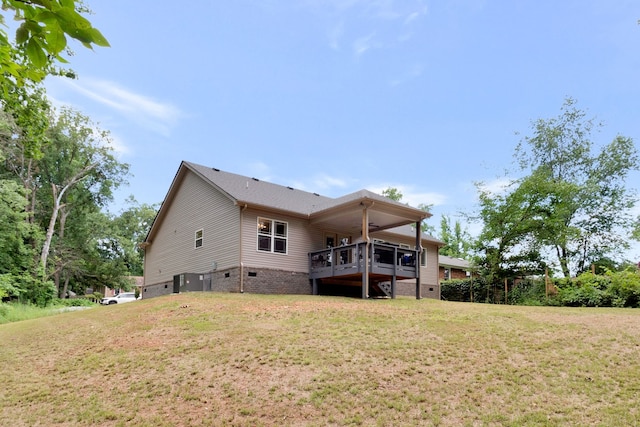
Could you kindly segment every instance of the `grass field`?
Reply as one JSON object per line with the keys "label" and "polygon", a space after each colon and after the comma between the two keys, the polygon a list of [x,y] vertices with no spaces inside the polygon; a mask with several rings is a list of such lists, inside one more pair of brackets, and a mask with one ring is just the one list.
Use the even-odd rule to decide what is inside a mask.
{"label": "grass field", "polygon": [[324,426],[328,425],[403,426],[413,425],[438,426],[640,426],[640,311],[628,309],[586,309],[503,306],[408,299],[386,300],[365,300],[330,297],[191,293],[61,314],[50,317],[0,325],[0,363],[3,383],[0,389],[0,425],[5,426],[200,426]]}

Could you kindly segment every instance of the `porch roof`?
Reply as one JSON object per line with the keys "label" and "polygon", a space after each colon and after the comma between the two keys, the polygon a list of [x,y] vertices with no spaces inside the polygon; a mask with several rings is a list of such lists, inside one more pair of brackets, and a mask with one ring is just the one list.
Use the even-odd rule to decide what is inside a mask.
{"label": "porch roof", "polygon": [[239,206],[245,206],[292,215],[307,219],[313,224],[320,226],[352,233],[359,233],[364,224],[362,212],[366,209],[368,217],[368,232],[387,230],[409,224],[414,224],[432,215],[429,213],[392,200],[367,190],[362,190],[337,198],[332,198],[313,193],[252,178],[189,162],[183,161],[147,237],[149,241],[156,226],[175,194],[177,182],[181,181],[187,170],[199,176]]}

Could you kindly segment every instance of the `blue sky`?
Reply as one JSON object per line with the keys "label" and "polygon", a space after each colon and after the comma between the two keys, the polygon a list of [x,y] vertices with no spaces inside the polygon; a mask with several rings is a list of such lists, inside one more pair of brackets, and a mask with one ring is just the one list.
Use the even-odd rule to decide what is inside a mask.
{"label": "blue sky", "polygon": [[[473,211],[476,199],[475,180],[494,186],[512,165],[513,150],[523,135],[530,135],[531,120],[557,116],[566,96],[578,100],[578,106],[605,123],[595,142],[606,144],[619,133],[640,142],[640,2],[636,0],[534,0],[528,1],[428,0],[276,0],[192,1],[185,7],[174,2],[143,0],[87,1],[94,13],[90,19],[111,42],[111,47],[90,51],[76,45],[70,66],[80,75],[76,81],[50,78],[46,86],[54,103],[71,105],[111,132],[121,160],[131,165],[130,185],[119,192],[112,209],[117,211],[128,194],[145,203],[161,202],[182,159],[334,197],[365,188],[377,192],[396,186],[410,205],[434,204],[432,223],[438,229],[440,216]],[[640,175],[633,173],[628,186],[640,189]],[[478,226],[467,225],[472,234]]]}

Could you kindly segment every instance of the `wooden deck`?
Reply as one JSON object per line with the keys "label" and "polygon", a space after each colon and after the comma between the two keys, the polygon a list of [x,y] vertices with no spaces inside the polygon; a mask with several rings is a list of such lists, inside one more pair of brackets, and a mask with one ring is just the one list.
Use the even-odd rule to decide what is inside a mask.
{"label": "wooden deck", "polygon": [[[370,243],[369,256],[365,257],[364,252],[367,246],[365,242],[330,248],[309,253],[309,277],[314,281],[314,290],[317,289],[316,281],[321,280],[326,283],[339,283],[355,285],[361,285],[364,281],[365,270],[372,286],[379,288],[391,297],[395,297],[395,281],[401,279],[409,279],[418,277],[419,255],[418,251],[391,245]],[[379,283],[390,282],[390,286],[379,286]],[[365,258],[370,262],[365,266]]]}

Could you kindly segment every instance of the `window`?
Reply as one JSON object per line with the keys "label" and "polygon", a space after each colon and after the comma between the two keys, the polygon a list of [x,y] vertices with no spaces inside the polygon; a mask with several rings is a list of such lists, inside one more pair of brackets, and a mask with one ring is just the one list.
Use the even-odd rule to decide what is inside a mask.
{"label": "window", "polygon": [[201,229],[195,232],[195,248],[197,248],[202,247],[203,243],[203,230]]}
{"label": "window", "polygon": [[426,267],[427,265],[427,250],[423,248],[423,249],[421,253],[421,266]]}
{"label": "window", "polygon": [[258,240],[257,249],[260,251],[287,254],[288,225],[286,222],[278,221],[265,218],[258,218],[257,230]]}

